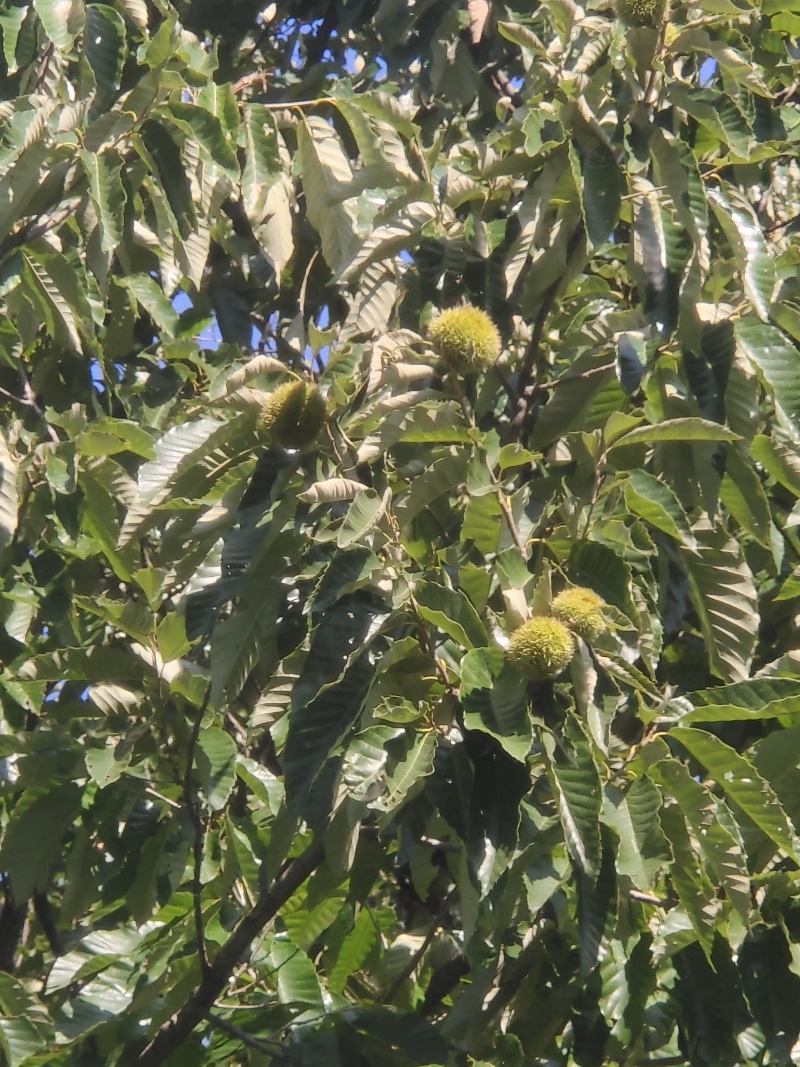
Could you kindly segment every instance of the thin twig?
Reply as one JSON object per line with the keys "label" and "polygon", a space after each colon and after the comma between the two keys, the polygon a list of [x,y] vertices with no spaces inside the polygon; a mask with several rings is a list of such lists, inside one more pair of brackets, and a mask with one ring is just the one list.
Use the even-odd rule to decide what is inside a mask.
{"label": "thin twig", "polygon": [[45,423],[45,434],[56,444],[60,444],[60,439],[54,428],[48,423],[44,412],[36,400],[33,389],[24,369],[20,363],[18,370],[23,396],[18,396],[1,387],[0,394],[29,409],[40,419]]}
{"label": "thin twig", "polygon": [[[521,555],[525,558],[526,547],[515,521],[513,513],[500,483],[493,470],[489,468],[490,477],[495,487],[495,495],[499,506],[502,512],[513,541]],[[455,371],[450,372],[450,382],[460,404],[467,425],[472,429],[477,429],[474,418],[469,408],[458,377]]]}
{"label": "thin twig", "polygon": [[194,918],[196,932],[197,948],[202,974],[207,975],[210,968],[206,950],[202,914],[202,891],[201,872],[203,856],[204,832],[199,805],[192,786],[192,775],[194,764],[194,754],[203,719],[210,700],[211,686],[209,682],[201,705],[196,716],[189,742],[183,784],[183,793],[187,811],[193,826],[193,871],[192,886]]}
{"label": "thin twig", "polygon": [[644,1058],[636,1061],[636,1067],[681,1067],[688,1062],[685,1056],[677,1055],[675,1056],[656,1058]]}
{"label": "thin twig", "polygon": [[[496,498],[504,517],[512,539],[516,547],[524,559],[526,554],[526,547],[515,521],[511,507],[501,486],[496,489]],[[490,472],[493,479],[496,482],[493,472]]]}
{"label": "thin twig", "polygon": [[[560,274],[551,284],[543,295],[523,361],[518,380],[516,410],[509,427],[509,438],[522,429],[524,425],[536,394],[542,387],[537,381],[537,371],[542,341],[547,320],[554,306],[564,278]],[[565,260],[568,268],[570,260],[584,237],[584,227],[580,222],[572,234],[567,245]]]}
{"label": "thin twig", "polygon": [[386,992],[377,1001],[382,1004],[391,1004],[404,983],[412,974],[432,942],[440,926],[438,916],[429,929],[422,943],[418,949],[409,959],[407,963],[388,988]]}
{"label": "thin twig", "polygon": [[384,994],[380,997],[378,1002],[382,1004],[391,1004],[404,983],[410,977],[428,949],[442,924],[446,909],[455,892],[454,888],[446,896],[442,902],[432,923],[422,943],[390,985]]}
{"label": "thin twig", "polygon": [[263,69],[243,76],[232,85],[231,90],[234,95],[237,95],[250,86],[255,85],[260,85],[263,91],[267,90],[269,82],[269,73]]}
{"label": "thin twig", "polygon": [[615,363],[612,361],[586,370],[579,373],[564,375],[549,382],[541,383],[537,383],[537,391],[541,392],[554,390],[563,384],[576,381],[588,379],[596,375],[615,368]]}
{"label": "thin twig", "polygon": [[495,994],[486,1006],[481,1015],[481,1029],[486,1030],[497,1016],[516,995],[524,979],[534,964],[539,947],[538,937],[534,936],[516,957],[506,959],[498,974],[496,982],[497,988]]}
{"label": "thin twig", "polygon": [[285,1056],[285,1052],[279,1043],[255,1037],[231,1023],[215,1015],[208,1013],[207,1018],[214,1026],[238,1040],[247,1047],[264,1053],[276,1058],[281,1058]]}
{"label": "thin twig", "polygon": [[661,898],[633,889],[628,890],[628,896],[632,899],[640,902],[660,906],[664,906],[667,902]]}
{"label": "thin twig", "polygon": [[43,212],[23,224],[15,231],[9,234],[0,244],[0,256],[4,256],[11,250],[24,244],[31,243],[51,230],[56,228],[74,213],[82,198],[73,198],[58,211],[43,220]]}

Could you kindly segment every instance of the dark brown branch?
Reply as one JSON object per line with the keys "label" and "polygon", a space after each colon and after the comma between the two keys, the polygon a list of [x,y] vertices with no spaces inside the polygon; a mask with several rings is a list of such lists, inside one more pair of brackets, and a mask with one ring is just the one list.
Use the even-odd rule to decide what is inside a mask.
{"label": "dark brown branch", "polygon": [[431,944],[441,924],[441,910],[432,923],[421,945],[411,956],[401,971],[380,998],[378,1002],[382,1004],[391,1004],[405,982],[413,973]]}
{"label": "dark brown branch", "polygon": [[311,41],[306,43],[306,52],[303,73],[305,74],[320,62],[325,51],[329,46],[330,36],[336,25],[337,19],[337,9],[333,3],[329,3],[321,22],[317,27]]}
{"label": "dark brown branch", "polygon": [[487,1029],[499,1013],[507,1006],[517,993],[525,978],[533,966],[540,947],[538,939],[534,937],[522,950],[516,958],[506,960],[499,973],[497,991],[487,1005],[482,1014],[482,1029]]}
{"label": "dark brown branch", "polygon": [[51,951],[56,957],[63,954],[63,947],[60,934],[57,930],[51,906],[47,895],[43,892],[35,892],[33,898],[34,911],[40,926],[46,938]]}
{"label": "dark brown branch", "polygon": [[161,1027],[149,1045],[139,1055],[136,1047],[130,1047],[120,1062],[128,1067],[160,1067],[208,1015],[216,1000],[225,988],[234,969],[255,939],[275,917],[279,910],[322,862],[325,856],[322,842],[316,842],[287,864],[269,889],[261,895],[252,909],[241,920],[229,938],[220,949],[187,1002],[172,1019]]}
{"label": "dark brown branch", "polygon": [[13,973],[16,967],[18,948],[24,932],[28,911],[28,900],[17,906],[13,897],[9,879],[7,875],[2,875],[2,883],[5,894],[5,900],[0,913],[0,972]]}
{"label": "dark brown branch", "polygon": [[445,998],[470,971],[470,966],[465,956],[459,954],[441,965],[432,975],[422,1003],[419,1009],[420,1014],[426,1017],[436,1014],[440,1009]]}
{"label": "dark brown branch", "polygon": [[[541,345],[547,320],[554,306],[560,289],[563,283],[563,276],[559,275],[546,290],[537,313],[530,341],[527,347],[518,379],[516,410],[510,425],[511,431],[519,431],[523,426],[536,394],[541,387],[537,382],[537,374]],[[565,260],[567,265],[584,236],[583,224],[579,224],[571,236],[567,248]]]}

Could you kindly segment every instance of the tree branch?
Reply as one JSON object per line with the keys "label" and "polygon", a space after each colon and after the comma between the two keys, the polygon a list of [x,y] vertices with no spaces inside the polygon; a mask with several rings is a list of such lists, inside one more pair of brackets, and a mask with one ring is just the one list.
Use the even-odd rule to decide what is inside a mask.
{"label": "tree branch", "polygon": [[137,1046],[129,1046],[120,1063],[138,1067],[160,1067],[208,1015],[217,998],[226,986],[232,972],[253,941],[275,917],[283,905],[324,860],[324,850],[321,842],[316,842],[287,864],[269,889],[262,894],[252,909],[241,920],[229,938],[220,949],[187,1002],[169,1021],[162,1026],[148,1046],[139,1055]]}
{"label": "tree branch", "polygon": [[470,964],[462,953],[445,962],[434,971],[429,982],[423,1001],[418,1011],[423,1017],[428,1017],[437,1013],[441,1007],[445,998],[455,987],[463,977],[470,973]]}
{"label": "tree branch", "polygon": [[23,936],[28,913],[28,900],[24,901],[21,905],[17,906],[14,900],[8,875],[1,875],[0,879],[5,895],[5,900],[0,913],[0,972],[13,973],[16,967],[18,947]]}
{"label": "tree branch", "polygon": [[194,756],[203,718],[209,703],[211,691],[211,683],[209,682],[201,705],[196,716],[189,742],[183,784],[183,793],[186,809],[193,826],[193,871],[192,888],[194,915],[198,954],[203,974],[208,974],[209,964],[206,951],[201,902],[202,892],[201,871],[203,855],[204,834],[199,805],[192,784],[192,773],[194,765]]}
{"label": "tree branch", "polygon": [[74,213],[82,198],[73,198],[57,211],[43,219],[43,213],[23,224],[15,231],[9,234],[0,244],[0,258],[15,248],[27,243],[31,243],[49,231],[56,228]]}
{"label": "tree branch", "polygon": [[47,895],[43,892],[36,892],[33,897],[33,904],[35,913],[52,953],[56,956],[62,955],[64,950]]}
{"label": "tree branch", "polygon": [[[535,395],[543,387],[536,382],[541,345],[547,320],[555,304],[558,293],[563,281],[563,275],[559,275],[550,285],[544,293],[536,317],[530,341],[527,347],[518,379],[516,410],[509,427],[512,432],[521,430],[526,420]],[[569,239],[565,259],[568,264],[584,235],[583,225],[579,224]]]}
{"label": "tree branch", "polygon": [[405,965],[383,994],[377,1001],[381,1004],[391,1004],[405,982],[413,973],[431,944],[441,925],[443,905],[436,917],[431,924],[420,946],[411,956]]}

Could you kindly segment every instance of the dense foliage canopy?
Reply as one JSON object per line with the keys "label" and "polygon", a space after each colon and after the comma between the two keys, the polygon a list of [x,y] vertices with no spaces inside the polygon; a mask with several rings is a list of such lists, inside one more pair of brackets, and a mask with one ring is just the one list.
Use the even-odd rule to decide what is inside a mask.
{"label": "dense foliage canopy", "polygon": [[[675,2],[666,18],[650,0],[624,0],[624,19],[604,0],[511,5],[468,0],[243,0],[2,0],[0,78],[0,813],[0,1042],[7,1067],[226,1064],[364,1067],[789,1063],[800,1031],[800,445],[800,123],[797,0]],[[453,349],[454,319],[428,327],[440,312],[467,305],[491,316],[467,314],[474,343]]]}

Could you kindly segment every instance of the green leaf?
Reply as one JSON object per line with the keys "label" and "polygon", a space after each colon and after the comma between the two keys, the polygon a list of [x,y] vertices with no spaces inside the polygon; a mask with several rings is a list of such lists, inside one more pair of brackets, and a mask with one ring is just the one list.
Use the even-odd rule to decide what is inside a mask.
{"label": "green leaf", "polygon": [[[682,108],[732,151],[734,155],[744,160],[748,159],[751,151],[752,135],[743,114],[727,94],[709,89],[698,88],[688,89],[673,82],[669,89],[669,97],[676,106]],[[713,194],[716,190],[711,189],[708,196],[713,200]]]}
{"label": "green leaf", "polygon": [[56,47],[64,53],[72,49],[76,37],[84,28],[86,16],[83,0],[47,0],[34,0],[33,6],[40,18],[46,34]]}
{"label": "green leaf", "polygon": [[207,727],[201,729],[197,742],[195,761],[202,788],[210,807],[216,812],[224,808],[235,782],[237,749],[235,743],[229,734],[217,727]]}
{"label": "green leaf", "polygon": [[[150,919],[158,899],[158,880],[160,871],[164,866],[164,854],[168,842],[174,846],[175,823],[165,818],[158,827],[155,833],[146,840],[138,856],[135,874],[132,881],[125,894],[125,902],[138,924],[144,924]],[[75,981],[74,975],[69,981]]]}
{"label": "green leaf", "polygon": [[455,455],[447,455],[434,460],[427,469],[412,481],[407,491],[399,501],[394,510],[402,531],[408,531],[413,519],[440,497],[458,491],[466,479],[467,463],[466,454]]}
{"label": "green leaf", "polygon": [[110,783],[118,780],[125,772],[129,764],[129,755],[122,753],[118,755],[114,748],[105,747],[100,749],[94,749],[87,752],[85,758],[86,767],[90,777],[95,781],[100,789],[104,788]]}
{"label": "green leaf", "polygon": [[794,449],[779,441],[763,435],[757,435],[752,440],[749,451],[752,458],[765,469],[768,475],[796,496],[800,496],[800,459]]}
{"label": "green leaf", "polygon": [[614,550],[606,545],[591,541],[581,541],[573,544],[568,563],[570,575],[576,583],[591,587],[608,603],[615,606],[630,618],[635,618],[636,614],[630,595],[631,572],[628,566]]}
{"label": "green leaf", "polygon": [[738,971],[730,957],[730,945],[719,936],[713,942],[710,952],[703,953],[699,945],[690,945],[675,955],[674,964],[679,977],[676,993],[688,1039],[699,1060],[704,1063],[737,1063],[740,1053],[734,1034],[740,1029],[739,1018],[745,1017],[746,1008],[740,990]]}
{"label": "green leaf", "polygon": [[729,513],[744,530],[766,549],[770,546],[770,533],[771,519],[769,503],[760,479],[753,466],[740,452],[737,448],[731,448],[726,454],[725,474],[720,485],[719,493],[721,502]]}
{"label": "green leaf", "polygon": [[379,1051],[376,1060],[382,1063],[388,1063],[399,1052],[402,1057],[401,1061],[435,1066],[448,1064],[449,1059],[447,1043],[431,1022],[415,1013],[398,1011],[376,1005],[357,1008],[350,1013],[351,1024],[370,1038],[370,1044],[375,1042]]}
{"label": "green leaf", "polygon": [[18,512],[17,465],[12,456],[3,436],[0,432],[0,549],[6,547],[11,541],[17,529],[18,519]]}
{"label": "green leaf", "polygon": [[36,1062],[36,1056],[53,1043],[53,1028],[41,1018],[36,1018],[32,1011],[29,1017],[6,1018],[0,1017],[0,1036],[8,1067],[18,1067]]}
{"label": "green leaf", "polygon": [[359,493],[352,502],[340,528],[337,538],[337,543],[340,548],[347,548],[358,541],[373,529],[380,521],[385,514],[391,498],[391,490],[387,489],[383,497],[371,490]]}
{"label": "green leaf", "polygon": [[222,707],[225,702],[235,700],[241,692],[259,657],[274,648],[275,634],[275,621],[281,594],[266,572],[272,568],[264,568],[249,577],[256,589],[262,584],[262,591],[255,594],[246,589],[244,602],[236,613],[214,626],[211,641],[211,689],[210,702],[213,707]]}
{"label": "green leaf", "polygon": [[694,706],[695,710],[688,713],[681,720],[682,725],[692,722],[717,722],[766,719],[785,715],[789,717],[800,714],[800,680],[776,678],[751,679],[738,683],[690,693],[687,698]]}
{"label": "green leaf", "polygon": [[90,321],[84,295],[78,289],[75,273],[63,256],[37,249],[29,248],[21,254],[31,271],[45,305],[52,310],[56,327],[60,326],[70,346],[79,353],[83,350],[79,326],[79,320],[83,314],[83,321]]}
{"label": "green leaf", "polygon": [[607,937],[607,931],[617,893],[616,873],[614,867],[614,855],[606,833],[603,837],[603,848],[602,865],[596,878],[587,870],[581,868],[575,872],[577,903],[576,909],[579,938],[580,968],[582,974],[589,975],[597,965],[603,944]]}
{"label": "green leaf", "polygon": [[734,907],[745,923],[749,922],[751,907],[751,889],[746,860],[741,845],[720,821],[718,805],[707,789],[693,778],[686,767],[678,761],[667,759],[650,768],[648,773],[657,778],[667,794],[676,800],[683,815],[694,834],[708,869],[712,871]]}
{"label": "green leaf", "polygon": [[610,450],[634,444],[653,444],[663,442],[686,441],[731,442],[739,439],[737,434],[717,423],[698,418],[687,417],[669,420],[654,425],[640,426],[628,431],[612,443]]}
{"label": "green leaf", "polygon": [[413,588],[414,599],[421,615],[425,620],[432,623],[461,646],[468,649],[487,645],[488,640],[485,628],[479,616],[463,592],[426,581],[418,581]]}
{"label": "green leaf", "polygon": [[759,317],[764,323],[768,320],[776,279],[775,265],[762,234],[762,228],[748,202],[732,187],[709,188],[708,194],[710,202],[714,206],[716,218],[729,240],[740,261],[745,292]]}
{"label": "green leaf", "polygon": [[348,185],[352,178],[352,171],[342,145],[334,129],[322,119],[312,115],[302,119],[297,129],[304,192],[306,197],[308,219],[320,235],[323,256],[333,272],[337,272],[351,259],[357,242],[354,211],[341,197],[340,190]]}
{"label": "green leaf", "polygon": [[689,233],[696,248],[701,247],[708,229],[708,209],[704,186],[699,175],[696,161],[688,145],[679,138],[656,126],[648,143],[656,166],[656,185],[665,186],[679,219]]}
{"label": "green leaf", "polygon": [[336,554],[326,569],[314,595],[313,610],[320,612],[326,611],[342,596],[357,589],[367,582],[381,566],[380,559],[370,550],[363,547],[356,547],[344,552]]}
{"label": "green leaf", "polygon": [[788,418],[800,427],[800,352],[788,342],[780,330],[771,325],[744,318],[737,321],[735,328],[737,341],[741,349],[757,370],[769,390]]}
{"label": "green leaf", "polygon": [[93,3],[86,6],[85,54],[86,59],[94,74],[97,86],[97,97],[92,109],[92,114],[101,113],[111,103],[120,87],[126,54],[126,33],[124,20],[114,9],[103,4]]}
{"label": "green leaf", "polygon": [[717,894],[703,866],[698,864],[696,848],[679,807],[675,804],[665,804],[660,813],[660,822],[673,854],[673,862],[670,866],[669,874],[670,882],[691,925],[691,929],[705,952],[710,953],[716,917],[715,899]]}
{"label": "green leaf", "polygon": [[386,775],[385,784],[385,793],[376,800],[371,806],[384,811],[392,811],[404,802],[412,791],[416,792],[420,787],[423,779],[433,773],[436,748],[435,735],[431,732],[418,732],[413,737],[410,745],[404,749],[399,757],[392,760]]}
{"label": "green leaf", "polygon": [[290,1004],[307,1005],[319,1010],[323,1008],[322,994],[314,965],[305,952],[287,940],[274,940],[270,954],[270,960],[276,972],[278,997],[281,1004]]}
{"label": "green leaf", "polygon": [[174,122],[177,127],[192,137],[199,147],[201,155],[208,163],[215,164],[232,177],[237,179],[239,175],[238,162],[233,148],[229,143],[219,118],[204,108],[193,104],[174,100],[164,109],[163,114]]}
{"label": "green leaf", "polygon": [[576,360],[554,381],[559,385],[551,391],[550,398],[537,418],[531,439],[531,448],[542,449],[572,431],[585,426],[587,415],[597,395],[614,377],[614,366],[605,353],[590,352],[583,354]]}
{"label": "green leaf", "polygon": [[171,241],[173,236],[188,237],[196,228],[197,220],[188,173],[185,168],[179,144],[170,129],[164,122],[148,117],[138,130],[141,153],[150,170],[150,178],[153,194],[163,194],[170,211],[165,217],[171,220],[167,224],[174,233],[163,233],[159,235],[163,241]]}
{"label": "green leaf", "polygon": [[266,210],[267,192],[283,169],[280,161],[278,136],[272,112],[258,104],[252,103],[245,108],[243,115],[243,127],[245,142],[245,163],[242,174],[243,203],[249,219],[254,224],[262,223]]}
{"label": "green leaf", "polygon": [[82,150],[79,155],[89,182],[90,190],[102,227],[102,248],[108,252],[113,252],[123,239],[123,228],[126,197],[120,175],[123,162],[117,151],[109,150],[99,153],[89,153]]}
{"label": "green leaf", "polygon": [[51,865],[61,851],[63,837],[76,816],[80,805],[81,791],[77,784],[70,782],[60,785],[52,785],[26,789],[12,811],[0,844],[0,869],[8,873],[15,899],[19,903],[28,900],[36,890],[46,892],[49,886]]}
{"label": "green leaf", "polygon": [[712,528],[706,520],[693,526],[697,547],[697,552],[683,551],[682,556],[688,577],[692,599],[706,644],[711,669],[724,681],[741,681],[749,674],[758,631],[758,604],[753,578],[739,542],[727,535],[724,530]]}
{"label": "green leaf", "polygon": [[377,943],[379,934],[368,906],[360,909],[352,928],[342,941],[333,963],[328,972],[327,986],[334,993],[342,993],[346,987],[349,978],[359,970]]}
{"label": "green leaf", "polygon": [[176,335],[178,327],[178,315],[165,295],[162,289],[156,281],[147,274],[127,274],[122,280],[123,284],[131,292],[138,302],[152,318],[161,331],[171,338]]}
{"label": "green leaf", "polygon": [[391,260],[401,252],[416,246],[424,226],[435,218],[435,209],[431,204],[424,202],[406,205],[400,215],[394,220],[377,227],[368,235],[353,257],[340,272],[339,280],[344,283],[350,283],[360,275],[372,264],[377,261]]}
{"label": "green leaf", "polygon": [[604,144],[598,143],[586,152],[581,164],[582,190],[582,203],[587,233],[590,241],[595,247],[608,241],[616,228],[619,220],[622,186],[621,176],[613,152]]}
{"label": "green leaf", "polygon": [[466,653],[461,664],[461,695],[465,712],[464,723],[467,728],[481,730],[494,736],[508,753],[521,762],[525,762],[531,748],[532,726],[527,707],[526,683],[517,672],[505,668],[503,651],[496,648],[477,648]]}
{"label": "green leaf", "polygon": [[762,779],[748,760],[715,736],[693,728],[676,727],[669,734],[682,744],[706,769],[733,804],[740,808],[771,840],[795,860],[798,854],[791,825],[777,797],[767,782]]}
{"label": "green leaf", "polygon": [[501,36],[522,48],[543,58],[546,54],[546,47],[535,33],[527,26],[508,21],[498,21],[497,29]]}
{"label": "green leaf", "polygon": [[2,34],[3,52],[9,76],[17,73],[18,69],[16,58],[17,47],[20,36],[20,32],[29,10],[27,4],[18,3],[10,5],[5,5],[0,14],[0,33]]}
{"label": "green leaf", "polygon": [[139,500],[130,508],[120,533],[118,548],[122,548],[132,540],[153,509],[167,499],[171,488],[179,476],[188,469],[193,469],[202,457],[208,453],[210,440],[215,433],[226,430],[224,424],[206,418],[174,427],[165,433],[155,445],[155,458],[143,464],[138,473]]}
{"label": "green leaf", "polygon": [[690,549],[694,547],[694,539],[686,515],[670,487],[643,470],[630,470],[624,484],[625,499],[629,509],[656,529],[660,530]]}
{"label": "green leaf", "polygon": [[800,977],[794,972],[793,953],[784,930],[779,927],[768,929],[757,929],[748,936],[737,955],[737,966],[742,975],[743,987],[750,1009],[765,1035],[770,1056],[777,1062],[790,1060],[792,1049],[800,1033],[800,1023],[795,1008],[800,992]]}
{"label": "green leaf", "polygon": [[625,793],[613,787],[607,787],[603,812],[604,821],[616,831],[619,839],[617,862],[617,873],[629,876],[635,887],[645,892],[652,888],[656,874],[672,857],[663,835],[658,818],[661,801],[658,791],[645,776],[636,779]]}
{"label": "green leaf", "polygon": [[[293,708],[289,722],[289,729],[283,759],[288,809],[294,813],[300,812],[308,797],[316,779],[329,755],[339,746],[359,717],[375,670],[363,654],[348,668],[338,681],[325,685],[309,702]],[[294,691],[299,691],[304,681],[302,675]]]}
{"label": "green leaf", "polygon": [[596,876],[600,868],[601,848],[599,820],[602,801],[602,790],[598,773],[587,742],[580,740],[574,743],[569,764],[555,762],[555,741],[549,732],[542,731],[540,736],[547,759],[547,769],[566,843],[571,856],[582,872],[590,878]]}
{"label": "green leaf", "polygon": [[308,888],[304,887],[290,898],[281,910],[281,917],[292,942],[304,951],[309,951],[336,919],[341,911],[345,901],[345,889],[323,884],[322,889],[315,889],[313,881]]}

